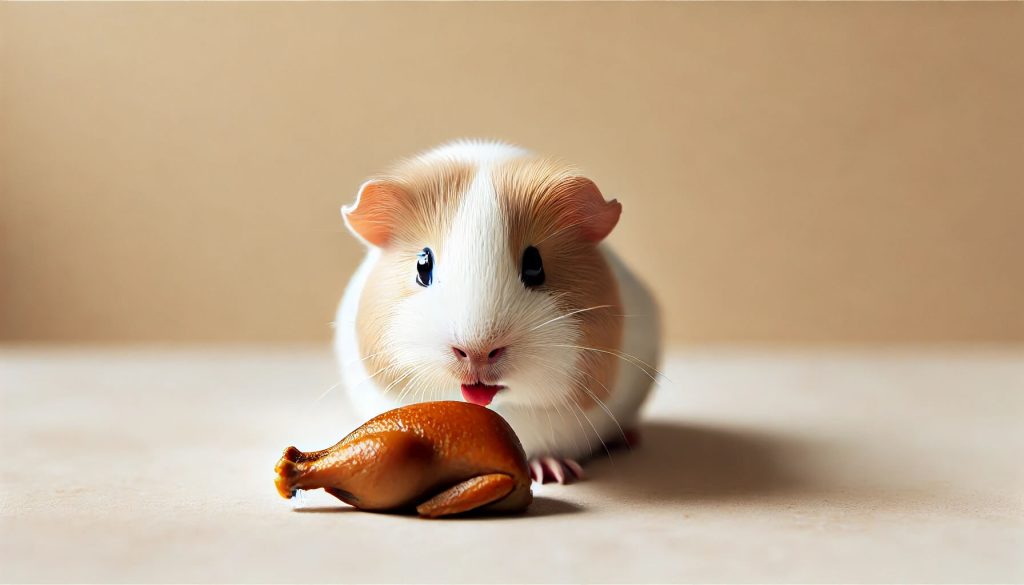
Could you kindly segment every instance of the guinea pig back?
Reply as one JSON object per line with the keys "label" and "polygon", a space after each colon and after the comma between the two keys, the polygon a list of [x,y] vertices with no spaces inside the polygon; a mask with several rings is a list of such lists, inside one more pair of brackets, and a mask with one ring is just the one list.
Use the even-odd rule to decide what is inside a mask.
{"label": "guinea pig back", "polygon": [[305,452],[289,446],[275,467],[277,490],[284,498],[291,498],[297,490],[322,488],[339,499],[359,509],[374,511],[400,511],[414,508],[423,517],[437,517],[472,511],[515,512],[524,510],[532,502],[531,480],[525,454],[518,438],[505,419],[487,408],[465,402],[446,401],[413,404],[386,412],[369,420],[332,447],[321,451]]}

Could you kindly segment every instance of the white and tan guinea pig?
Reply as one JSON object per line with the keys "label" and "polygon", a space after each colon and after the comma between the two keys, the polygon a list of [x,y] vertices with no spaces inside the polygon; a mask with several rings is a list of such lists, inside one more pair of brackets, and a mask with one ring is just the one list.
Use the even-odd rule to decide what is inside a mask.
{"label": "white and tan guinea pig", "polygon": [[344,385],[357,414],[365,419],[407,403],[437,400],[463,400],[490,407],[504,416],[518,434],[529,457],[535,479],[560,481],[583,476],[578,461],[632,434],[640,407],[654,380],[660,349],[658,308],[646,288],[602,242],[619,220],[621,206],[616,200],[606,201],[595,184],[570,166],[507,144],[481,141],[457,141],[405,160],[388,172],[363,184],[354,203],[341,209],[348,228],[367,245],[367,255],[348,285],[337,314],[335,346]]}

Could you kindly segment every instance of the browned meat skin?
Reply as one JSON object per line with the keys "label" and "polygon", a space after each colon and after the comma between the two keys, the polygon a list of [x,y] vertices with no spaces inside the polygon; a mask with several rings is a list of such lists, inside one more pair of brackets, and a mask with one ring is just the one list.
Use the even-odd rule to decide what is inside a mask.
{"label": "browned meat skin", "polygon": [[329,449],[305,453],[290,446],[276,465],[276,486],[282,497],[291,498],[298,489],[323,489],[345,502],[364,510],[397,510],[415,507],[421,516],[436,517],[476,510],[511,512],[524,510],[532,501],[529,471],[523,448],[506,420],[487,408],[464,402],[446,401],[413,404],[384,413],[370,420]]}

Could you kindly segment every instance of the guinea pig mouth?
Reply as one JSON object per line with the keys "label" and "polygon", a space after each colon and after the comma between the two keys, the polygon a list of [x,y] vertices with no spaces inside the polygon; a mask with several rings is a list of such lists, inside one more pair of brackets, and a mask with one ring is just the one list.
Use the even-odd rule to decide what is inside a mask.
{"label": "guinea pig mouth", "polygon": [[484,384],[479,382],[472,384],[461,384],[463,398],[468,402],[483,406],[489,405],[497,392],[505,388],[505,386]]}

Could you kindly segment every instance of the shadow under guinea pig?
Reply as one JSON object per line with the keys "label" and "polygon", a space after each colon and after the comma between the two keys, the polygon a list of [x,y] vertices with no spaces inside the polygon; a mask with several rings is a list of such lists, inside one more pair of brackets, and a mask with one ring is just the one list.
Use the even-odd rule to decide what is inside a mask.
{"label": "shadow under guinea pig", "polygon": [[788,437],[756,433],[751,431],[660,421],[641,425],[641,444],[631,449],[622,448],[611,451],[610,456],[602,451],[592,459],[586,469],[589,479],[599,489],[661,500],[685,501],[753,498],[802,492],[820,488],[814,478],[800,472],[798,463],[807,450],[803,443]]}

